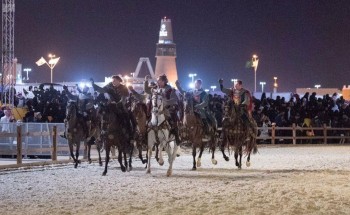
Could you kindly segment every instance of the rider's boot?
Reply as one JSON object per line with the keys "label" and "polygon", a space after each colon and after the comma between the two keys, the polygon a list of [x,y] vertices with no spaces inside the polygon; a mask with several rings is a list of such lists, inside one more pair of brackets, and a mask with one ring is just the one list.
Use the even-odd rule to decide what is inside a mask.
{"label": "rider's boot", "polygon": [[61,137],[65,139],[67,139],[66,132],[65,130],[63,134],[60,134],[60,138]]}

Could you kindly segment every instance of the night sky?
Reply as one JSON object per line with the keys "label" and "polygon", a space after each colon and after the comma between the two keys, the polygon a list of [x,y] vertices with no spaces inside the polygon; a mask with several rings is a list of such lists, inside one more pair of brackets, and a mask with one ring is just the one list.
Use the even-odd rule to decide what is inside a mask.
{"label": "night sky", "polygon": [[[124,0],[16,0],[15,27],[15,55],[23,66],[33,68],[30,79],[37,82],[50,82],[50,71],[48,66],[37,67],[35,63],[42,55],[46,60],[48,53],[53,53],[62,58],[54,70],[54,82],[78,81],[92,77],[97,81],[103,81],[105,76],[116,74],[129,74],[134,71],[140,57],[149,57],[154,69],[155,65],[155,54],[161,19],[165,16],[172,19],[174,41],[177,45],[177,66],[179,78],[184,85],[190,81],[188,73],[197,73],[199,78],[203,79],[205,88],[217,83],[218,78],[224,78],[226,87],[230,85],[230,79],[235,78],[242,79],[247,89],[254,90],[254,72],[244,67],[253,54],[257,54],[260,60],[257,72],[257,82],[263,81],[267,82],[265,89],[272,92],[273,77],[278,76],[279,91],[294,91],[298,87],[312,87],[316,84],[320,84],[324,87],[341,88],[345,84],[350,84],[350,1],[294,0],[277,1],[199,0]],[[257,90],[260,91],[261,87],[258,83]]]}

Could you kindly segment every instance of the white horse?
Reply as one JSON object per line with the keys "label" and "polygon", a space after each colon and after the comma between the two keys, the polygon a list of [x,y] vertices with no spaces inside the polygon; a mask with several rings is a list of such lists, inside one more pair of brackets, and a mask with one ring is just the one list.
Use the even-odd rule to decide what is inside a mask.
{"label": "white horse", "polygon": [[175,137],[172,133],[170,136],[170,124],[166,121],[164,111],[165,111],[163,101],[162,95],[156,91],[152,91],[152,113],[151,120],[148,126],[148,158],[147,173],[151,173],[151,163],[152,149],[155,145],[159,151],[159,159],[156,159],[161,167],[164,163],[162,150],[165,149],[168,155],[169,169],[168,167],[167,176],[171,176],[172,172],[173,161],[175,160],[177,152],[178,147],[175,143]]}

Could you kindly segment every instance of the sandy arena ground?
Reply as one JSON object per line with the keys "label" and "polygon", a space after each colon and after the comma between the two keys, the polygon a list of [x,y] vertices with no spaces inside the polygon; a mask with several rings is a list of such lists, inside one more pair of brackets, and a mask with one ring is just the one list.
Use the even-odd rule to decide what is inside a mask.
{"label": "sandy arena ground", "polygon": [[138,214],[314,214],[350,214],[350,145],[336,146],[292,146],[286,147],[260,146],[258,154],[251,156],[252,165],[248,168],[244,165],[242,170],[238,170],[234,165],[234,159],[231,154],[229,162],[224,161],[220,153],[215,154],[219,163],[215,166],[211,162],[209,152],[205,152],[202,159],[202,166],[196,171],[192,171],[192,157],[190,153],[183,151],[181,156],[175,160],[173,173],[172,177],[166,177],[167,162],[161,167],[152,159],[153,168],[151,174],[146,174],[144,167],[137,159],[133,164],[134,168],[131,172],[122,173],[116,160],[110,163],[109,171],[106,176],[101,176],[104,168],[95,163],[91,164],[83,163],[75,170],[72,165],[59,165],[23,170],[0,171],[0,214]]}

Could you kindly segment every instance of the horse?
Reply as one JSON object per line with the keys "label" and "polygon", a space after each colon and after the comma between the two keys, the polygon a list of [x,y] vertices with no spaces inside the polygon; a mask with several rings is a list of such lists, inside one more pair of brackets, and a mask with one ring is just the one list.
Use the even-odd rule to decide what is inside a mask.
{"label": "horse", "polygon": [[178,147],[175,141],[175,136],[172,134],[170,134],[170,124],[166,119],[164,105],[162,101],[162,95],[155,90],[152,90],[152,105],[151,118],[147,131],[148,135],[147,139],[148,147],[147,151],[148,159],[147,168],[146,173],[151,173],[151,162],[152,150],[153,146],[158,147],[159,151],[159,159],[156,159],[161,167],[164,163],[162,152],[164,147],[168,155],[169,167],[167,171],[167,176],[172,176],[172,168],[174,160],[175,160]]}
{"label": "horse", "polygon": [[[80,161],[78,158],[79,156],[80,144],[83,140],[84,141],[84,145],[86,145],[86,133],[84,132],[82,123],[84,123],[82,118],[78,113],[78,107],[76,103],[77,102],[72,101],[68,103],[66,110],[66,114],[65,123],[66,121],[65,131],[68,142],[70,153],[71,156],[74,162],[74,166],[76,169]],[[73,147],[76,146],[76,153],[74,156]]]}
{"label": "horse", "polygon": [[90,163],[92,162],[90,153],[91,149],[91,145],[95,144],[98,152],[99,160],[99,165],[102,166],[101,152],[103,149],[103,142],[101,138],[101,120],[100,116],[98,112],[99,112],[95,107],[91,107],[89,110],[89,113],[90,119],[88,122],[89,135],[87,139],[88,155],[88,162]]}
{"label": "horse", "polygon": [[225,155],[224,150],[225,147],[233,149],[234,153],[235,161],[236,166],[240,169],[242,168],[242,159],[243,149],[244,147],[244,152],[247,156],[246,166],[249,167],[250,165],[250,155],[252,151],[253,154],[257,153],[257,149],[256,138],[258,132],[256,123],[252,117],[248,117],[248,120],[250,120],[250,123],[253,123],[254,127],[253,131],[247,129],[242,119],[240,107],[232,103],[232,101],[228,101],[225,107],[225,117],[222,123],[223,124],[222,131],[223,138],[222,143],[221,150],[224,158],[227,162],[230,159]]}
{"label": "horse", "polygon": [[[126,170],[131,170],[132,166],[131,165],[131,156],[133,148],[130,142],[130,138],[128,132],[125,128],[123,120],[125,116],[121,102],[109,102],[105,103],[100,103],[99,113],[101,118],[101,140],[104,142],[106,154],[105,168],[103,174],[104,177],[107,173],[108,165],[110,158],[110,153],[112,145],[118,149],[118,161],[121,167],[122,172],[126,172]],[[131,154],[130,155],[129,166],[127,160],[127,153]],[[124,157],[124,165],[123,162],[123,155]]]}
{"label": "horse", "polygon": [[[204,150],[205,145],[206,145],[202,138],[205,134],[203,127],[202,118],[201,120],[200,114],[196,112],[194,107],[193,100],[193,94],[189,92],[185,94],[183,102],[184,111],[183,124],[185,131],[189,131],[186,136],[189,142],[192,143],[192,147],[193,165],[192,170],[196,170],[196,168],[201,166],[201,157]],[[216,145],[216,141],[215,128],[210,126],[209,127],[209,139],[208,143],[210,148],[212,152],[212,163],[216,166],[217,162],[214,157]],[[200,150],[196,163],[196,155],[198,146]]]}
{"label": "horse", "polygon": [[143,103],[135,99],[132,103],[131,108],[131,113],[135,116],[136,124],[135,138],[136,146],[138,150],[139,154],[139,158],[143,164],[147,163],[147,156],[146,159],[143,159],[142,152],[143,148],[148,146],[147,145],[147,108],[146,104]]}

